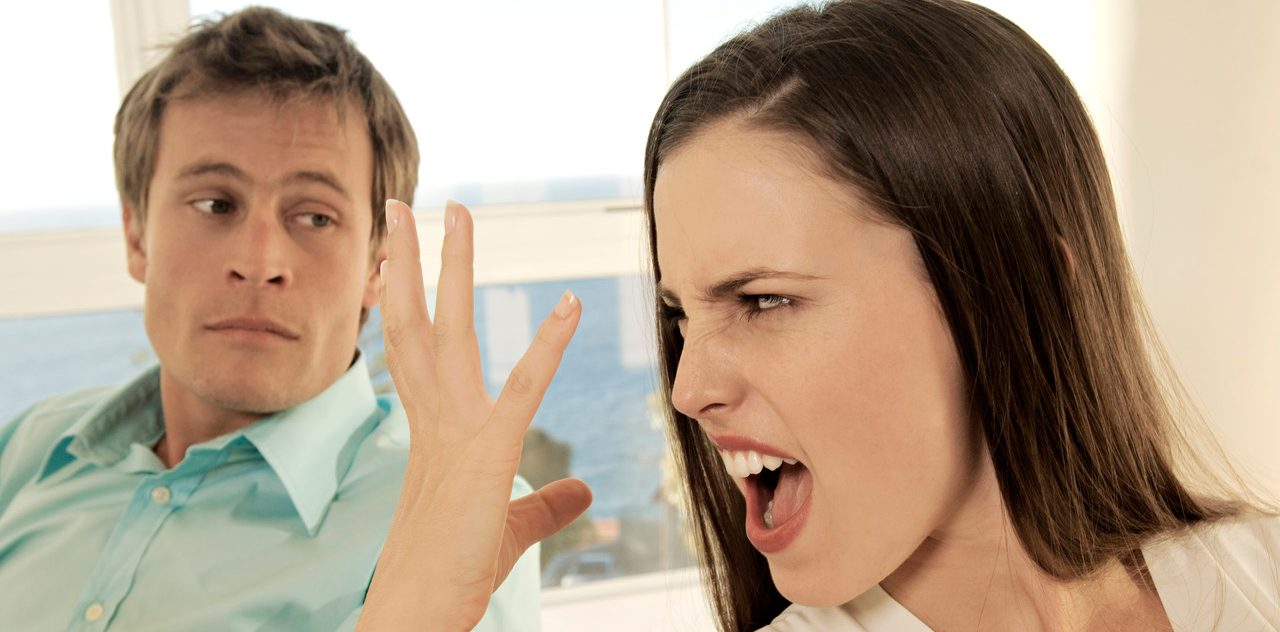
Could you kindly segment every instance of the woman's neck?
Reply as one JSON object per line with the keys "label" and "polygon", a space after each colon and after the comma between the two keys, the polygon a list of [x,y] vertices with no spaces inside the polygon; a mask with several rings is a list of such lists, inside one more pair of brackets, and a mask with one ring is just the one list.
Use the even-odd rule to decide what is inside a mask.
{"label": "woman's neck", "polygon": [[941,632],[1068,630],[1167,630],[1172,629],[1140,555],[1128,566],[1117,559],[1086,579],[1064,582],[1045,573],[1024,550],[1007,515],[989,459],[984,461],[986,470],[978,474],[967,498],[959,499],[956,508],[899,568],[881,582],[882,589],[932,629]]}

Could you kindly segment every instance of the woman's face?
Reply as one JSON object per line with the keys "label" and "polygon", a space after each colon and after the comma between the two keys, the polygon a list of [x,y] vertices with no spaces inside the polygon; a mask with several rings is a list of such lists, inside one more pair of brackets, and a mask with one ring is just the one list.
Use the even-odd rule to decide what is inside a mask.
{"label": "woman's face", "polygon": [[654,198],[661,299],[676,311],[684,342],[671,397],[676,408],[696,421],[718,447],[748,504],[746,534],[768,559],[775,583],[787,599],[808,605],[831,606],[846,602],[890,574],[951,516],[977,471],[980,449],[976,431],[966,417],[963,377],[951,335],[912,238],[906,230],[878,219],[850,186],[825,177],[814,154],[787,135],[757,130],[732,120],[710,126],[669,156],[658,169]]}

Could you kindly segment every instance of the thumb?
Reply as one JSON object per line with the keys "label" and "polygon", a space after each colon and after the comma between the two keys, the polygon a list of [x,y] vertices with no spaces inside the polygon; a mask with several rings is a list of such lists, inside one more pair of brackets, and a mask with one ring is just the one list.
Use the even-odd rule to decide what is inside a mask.
{"label": "thumb", "polygon": [[511,501],[508,508],[506,528],[494,583],[495,590],[503,581],[520,556],[532,545],[552,535],[570,524],[588,508],[592,500],[592,493],[583,481],[575,479],[561,479],[548,484],[533,493]]}

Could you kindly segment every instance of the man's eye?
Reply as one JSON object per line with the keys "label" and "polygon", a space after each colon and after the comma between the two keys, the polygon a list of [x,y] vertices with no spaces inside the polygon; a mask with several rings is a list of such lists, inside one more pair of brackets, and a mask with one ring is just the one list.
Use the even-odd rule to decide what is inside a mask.
{"label": "man's eye", "polygon": [[221,199],[204,199],[193,202],[192,205],[200,211],[204,213],[216,215],[222,215],[231,212],[232,208],[231,202]]}
{"label": "man's eye", "polygon": [[297,216],[299,222],[303,223],[310,227],[317,228],[323,228],[332,224],[334,219],[330,216],[319,213],[303,213]]}

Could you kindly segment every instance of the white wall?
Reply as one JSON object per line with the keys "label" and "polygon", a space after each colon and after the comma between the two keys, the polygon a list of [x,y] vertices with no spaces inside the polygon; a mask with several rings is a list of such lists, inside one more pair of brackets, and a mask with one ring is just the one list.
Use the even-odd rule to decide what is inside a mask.
{"label": "white wall", "polygon": [[1053,55],[1072,79],[1091,112],[1108,157],[1130,253],[1152,316],[1178,373],[1236,467],[1280,499],[1280,307],[1280,3],[1275,0],[1078,0],[977,0],[1018,23]]}
{"label": "white wall", "polygon": [[1131,65],[1122,123],[1131,143],[1126,159],[1127,194],[1122,199],[1131,251],[1151,311],[1182,379],[1237,465],[1256,475],[1276,499],[1280,488],[1280,306],[1280,3],[1273,0],[1138,0],[1132,4]]}

